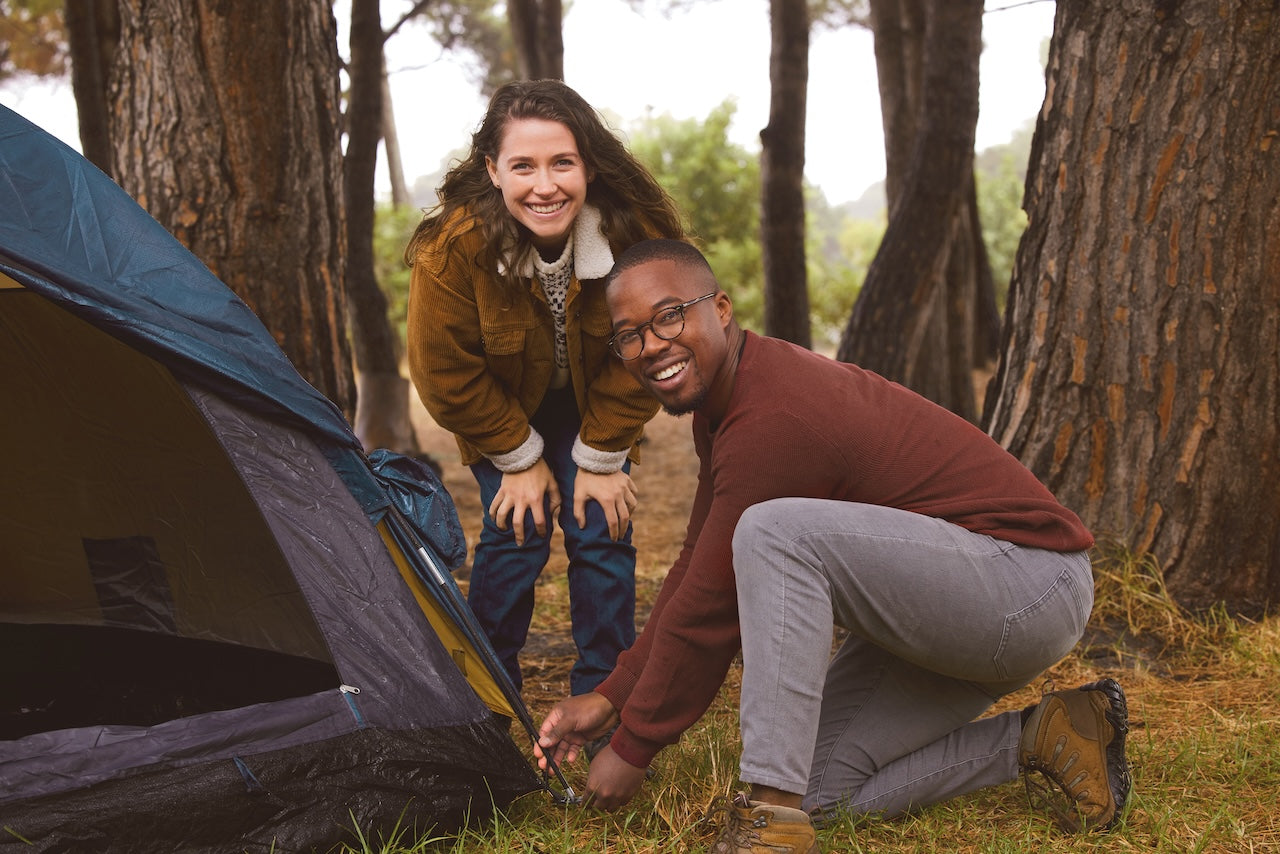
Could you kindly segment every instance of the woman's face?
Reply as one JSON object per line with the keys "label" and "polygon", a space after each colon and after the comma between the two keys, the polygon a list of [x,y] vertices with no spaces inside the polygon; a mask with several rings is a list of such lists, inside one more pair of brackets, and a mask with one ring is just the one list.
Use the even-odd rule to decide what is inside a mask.
{"label": "woman's face", "polygon": [[579,152],[574,136],[567,126],[555,121],[531,118],[511,120],[506,127],[496,158],[486,158],[487,169],[494,186],[500,189],[507,209],[515,219],[532,233],[534,244],[545,259],[556,259],[562,251],[573,224],[586,201],[588,183],[593,179]]}

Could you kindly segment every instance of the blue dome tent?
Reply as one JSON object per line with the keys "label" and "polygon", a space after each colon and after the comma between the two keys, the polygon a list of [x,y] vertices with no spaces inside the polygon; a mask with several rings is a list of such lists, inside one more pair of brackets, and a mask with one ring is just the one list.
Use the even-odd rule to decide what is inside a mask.
{"label": "blue dome tent", "polygon": [[71,149],[11,111],[0,110],[0,462],[0,850],[295,851],[353,840],[353,828],[448,828],[544,787],[506,730],[512,717],[531,729],[527,712],[475,626],[446,569],[466,556],[452,501],[426,466],[380,453],[367,459],[340,411],[299,376],[250,309],[113,182]]}

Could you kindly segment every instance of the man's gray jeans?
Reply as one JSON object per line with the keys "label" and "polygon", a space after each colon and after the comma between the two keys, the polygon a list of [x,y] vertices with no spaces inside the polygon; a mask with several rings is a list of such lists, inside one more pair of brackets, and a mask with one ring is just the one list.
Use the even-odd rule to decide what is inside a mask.
{"label": "man's gray jeans", "polygon": [[[977,720],[999,697],[1026,685],[1068,653],[1082,635],[1094,600],[1091,569],[1087,552],[1062,553],[1018,546],[930,517],[880,506],[819,499],[783,498],[750,507],[739,520],[733,543],[744,665],[741,697],[742,781],[805,794],[804,808],[893,815],[1016,778],[1020,720],[1016,711]],[[832,658],[833,625],[850,633]]]}

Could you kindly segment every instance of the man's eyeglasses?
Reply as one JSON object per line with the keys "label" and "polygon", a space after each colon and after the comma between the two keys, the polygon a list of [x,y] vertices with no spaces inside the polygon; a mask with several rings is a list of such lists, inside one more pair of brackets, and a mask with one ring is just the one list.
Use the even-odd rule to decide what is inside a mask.
{"label": "man's eyeglasses", "polygon": [[644,345],[644,331],[647,326],[659,339],[670,341],[675,339],[682,333],[685,323],[685,309],[697,303],[714,297],[717,292],[712,292],[686,302],[664,308],[655,313],[650,321],[636,327],[620,330],[609,340],[609,345],[616,356],[623,360],[633,360],[641,355]]}

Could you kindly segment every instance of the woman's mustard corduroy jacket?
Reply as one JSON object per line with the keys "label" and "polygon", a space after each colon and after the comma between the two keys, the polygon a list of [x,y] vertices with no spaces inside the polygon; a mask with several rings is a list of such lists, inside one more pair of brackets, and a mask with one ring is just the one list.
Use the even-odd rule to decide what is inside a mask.
{"label": "woman's mustard corduroy jacket", "polygon": [[[411,378],[424,405],[437,424],[455,434],[464,465],[513,452],[530,439],[530,420],[549,388],[554,368],[554,321],[539,283],[529,275],[517,293],[501,280],[497,269],[482,269],[483,234],[474,217],[460,216],[419,252],[413,264],[408,314],[408,353]],[[608,350],[611,327],[603,280],[612,264],[613,253],[599,230],[599,213],[587,206],[575,222],[575,273],[566,298],[566,331],[571,381],[582,421],[575,457],[581,467],[599,471],[616,470],[624,457],[636,462],[643,425],[657,412],[658,404]]]}

